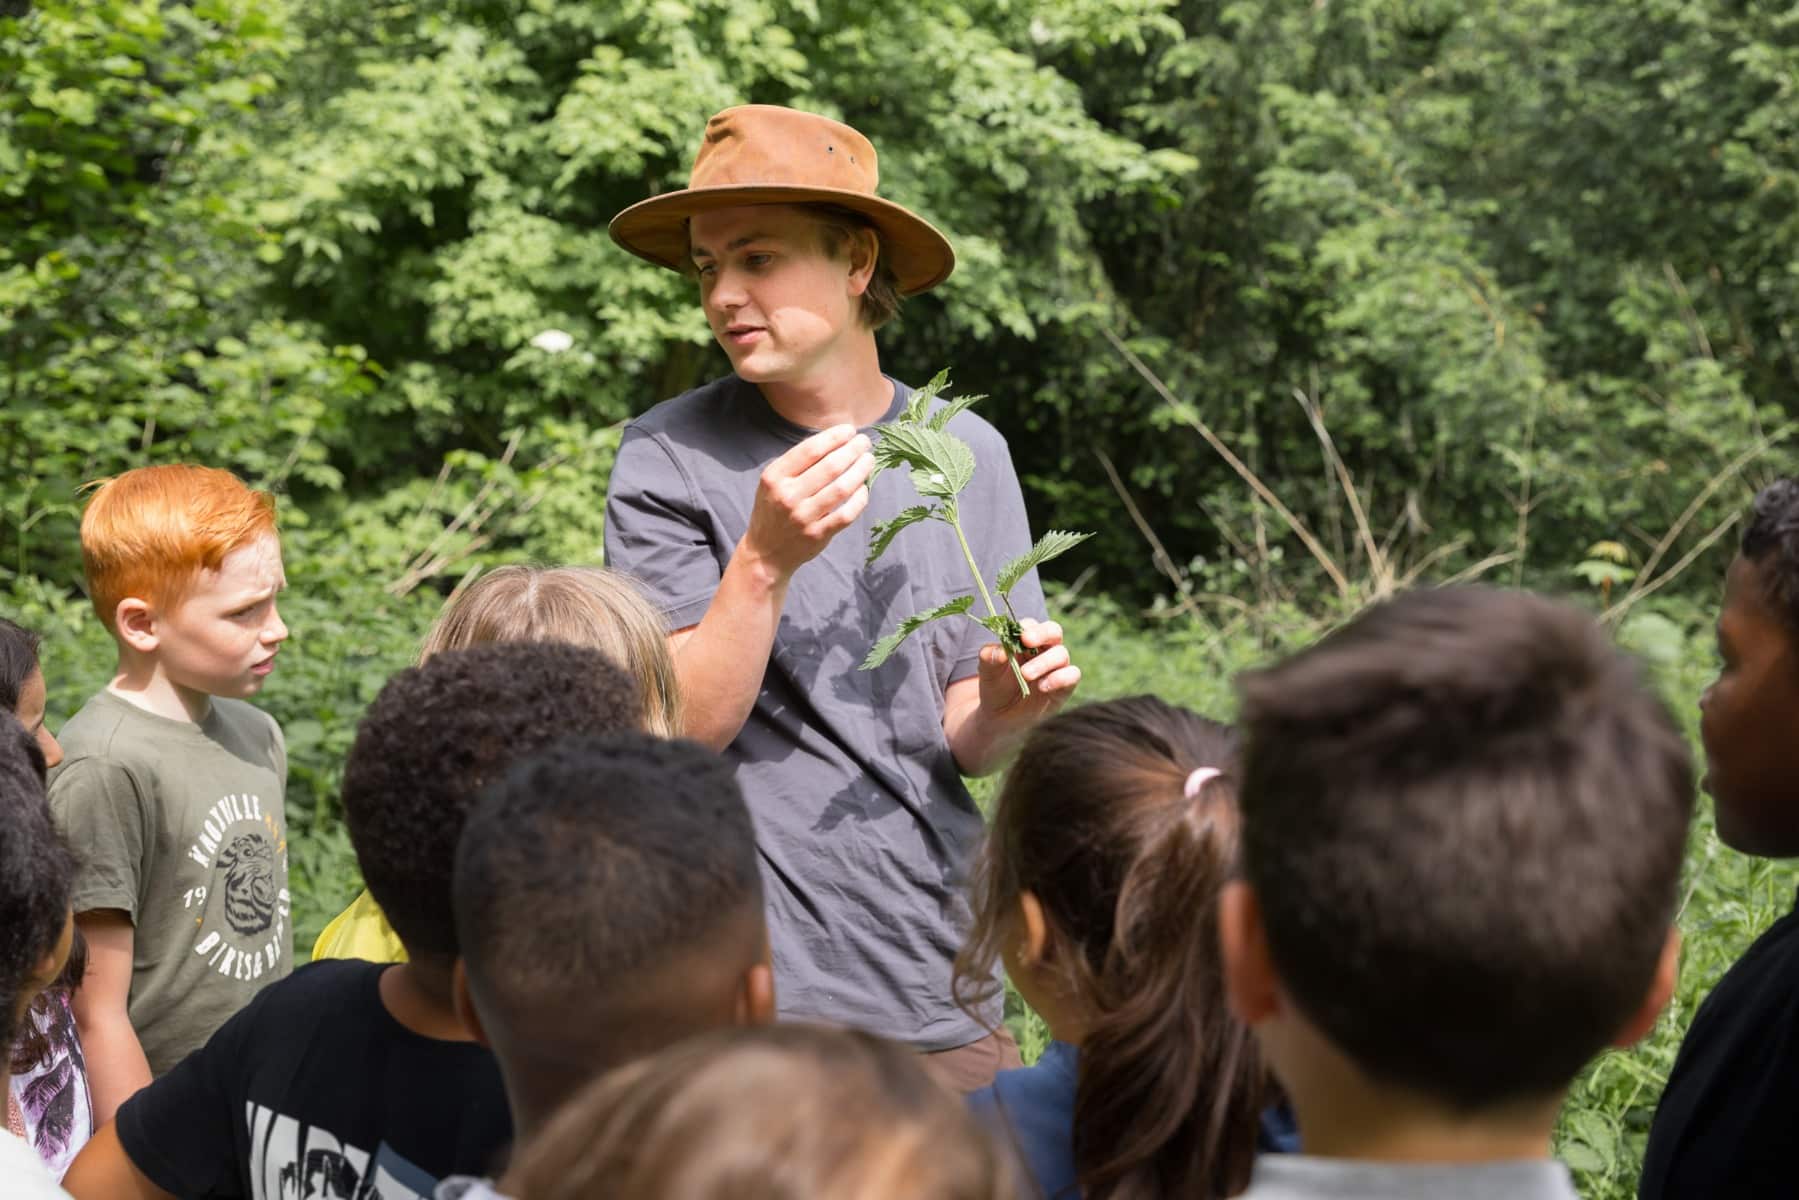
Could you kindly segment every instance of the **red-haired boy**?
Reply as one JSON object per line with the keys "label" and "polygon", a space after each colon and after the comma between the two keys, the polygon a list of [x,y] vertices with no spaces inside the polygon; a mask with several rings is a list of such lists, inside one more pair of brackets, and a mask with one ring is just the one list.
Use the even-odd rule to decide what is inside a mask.
{"label": "red-haired boy", "polygon": [[51,806],[83,861],[71,902],[88,945],[88,972],[73,1002],[89,1069],[96,1123],[108,1121],[121,1102],[197,1047],[267,984],[286,975],[292,966],[285,811],[286,756],[278,723],[243,700],[262,689],[288,631],[277,613],[277,596],[285,583],[272,499],[225,471],[185,464],[135,469],[102,484],[88,504],[79,532],[90,599],[119,648],[116,676],[61,731],[66,758],[51,780]]}

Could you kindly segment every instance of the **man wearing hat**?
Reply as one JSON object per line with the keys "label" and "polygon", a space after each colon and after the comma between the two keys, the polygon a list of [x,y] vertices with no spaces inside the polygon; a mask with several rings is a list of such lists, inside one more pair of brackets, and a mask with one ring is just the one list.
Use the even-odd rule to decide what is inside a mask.
{"label": "man wearing hat", "polygon": [[[877,195],[877,155],[867,139],[844,124],[793,109],[744,105],[711,118],[687,188],[632,205],[611,222],[612,238],[639,257],[697,277],[701,305],[734,373],[661,403],[626,427],[611,480],[604,536],[608,563],[645,581],[668,617],[690,736],[721,750],[735,763],[757,823],[781,1012],[865,1028],[911,1043],[954,1085],[973,1089],[1018,1058],[994,1005],[977,1020],[952,1001],[949,968],[968,925],[967,872],[983,823],[959,776],[989,772],[1020,733],[1064,703],[1080,679],[1055,624],[1026,621],[1028,699],[1020,694],[1001,650],[971,621],[929,623],[879,670],[857,670],[869,647],[906,617],[973,589],[954,530],[934,522],[910,527],[876,565],[866,565],[868,526],[921,502],[905,472],[885,472],[869,488],[871,435],[904,410],[911,389],[882,373],[874,333],[904,297],[940,284],[955,266],[949,242],[925,220]],[[974,555],[986,577],[1032,544],[1021,494],[1003,437],[972,411],[948,426],[974,450],[978,470],[959,507]],[[1044,611],[1034,572],[1011,593],[1020,614]]]}

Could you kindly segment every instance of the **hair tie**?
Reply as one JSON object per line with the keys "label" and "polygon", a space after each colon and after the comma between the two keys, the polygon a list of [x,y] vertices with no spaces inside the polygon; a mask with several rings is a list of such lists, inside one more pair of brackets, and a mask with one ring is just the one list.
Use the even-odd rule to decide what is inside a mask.
{"label": "hair tie", "polygon": [[1213,767],[1202,767],[1194,769],[1187,777],[1183,789],[1183,797],[1190,800],[1198,796],[1205,783],[1223,774],[1220,769]]}

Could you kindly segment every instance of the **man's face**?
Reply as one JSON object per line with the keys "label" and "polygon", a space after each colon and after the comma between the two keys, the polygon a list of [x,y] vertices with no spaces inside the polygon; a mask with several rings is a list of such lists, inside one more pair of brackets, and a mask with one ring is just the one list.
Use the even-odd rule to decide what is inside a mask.
{"label": "man's face", "polygon": [[804,383],[858,328],[859,298],[867,283],[867,273],[827,253],[817,221],[798,207],[760,204],[696,215],[690,221],[690,251],[699,279],[702,304],[714,336],[729,356],[736,374],[751,383]]}
{"label": "man's face", "polygon": [[227,553],[216,570],[204,570],[184,597],[160,615],[157,624],[159,661],[175,685],[213,696],[244,698],[259,692],[273,668],[275,654],[289,632],[277,613],[276,596],[285,584],[279,541],[269,534]]}
{"label": "man's face", "polygon": [[1799,742],[1799,664],[1789,632],[1768,602],[1756,563],[1738,556],[1728,570],[1723,606],[1716,626],[1721,673],[1701,696],[1701,732],[1707,759],[1706,787],[1715,798],[1718,834],[1725,843],[1744,852],[1767,857],[1799,856],[1799,772],[1793,768],[1792,747]]}

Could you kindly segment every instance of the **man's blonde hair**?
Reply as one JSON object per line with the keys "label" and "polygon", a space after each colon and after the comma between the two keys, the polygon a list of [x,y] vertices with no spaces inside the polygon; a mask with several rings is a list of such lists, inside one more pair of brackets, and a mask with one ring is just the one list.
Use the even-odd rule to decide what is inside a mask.
{"label": "man's blonde hair", "polygon": [[680,697],[664,619],[628,577],[601,567],[543,567],[512,565],[494,570],[451,599],[428,634],[420,653],[421,664],[437,653],[492,642],[563,642],[597,649],[638,681],[643,708],[642,729],[662,737],[676,736],[681,729]]}

